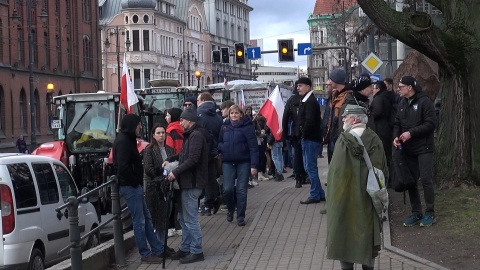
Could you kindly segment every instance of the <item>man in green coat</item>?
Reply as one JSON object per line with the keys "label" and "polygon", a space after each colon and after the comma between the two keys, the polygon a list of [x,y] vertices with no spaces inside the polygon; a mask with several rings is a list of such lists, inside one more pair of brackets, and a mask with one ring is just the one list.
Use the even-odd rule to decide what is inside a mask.
{"label": "man in green coat", "polygon": [[344,131],[337,140],[331,162],[329,166],[327,193],[327,258],[340,261],[342,269],[353,269],[354,263],[362,265],[362,269],[373,269],[375,258],[378,254],[381,245],[380,226],[380,221],[373,205],[372,200],[366,190],[368,171],[363,155],[363,148],[350,132],[354,132],[362,139],[374,167],[379,168],[388,176],[385,156],[382,142],[374,131],[366,127],[368,121],[367,110],[363,107],[356,105],[347,105],[343,117],[343,125]]}

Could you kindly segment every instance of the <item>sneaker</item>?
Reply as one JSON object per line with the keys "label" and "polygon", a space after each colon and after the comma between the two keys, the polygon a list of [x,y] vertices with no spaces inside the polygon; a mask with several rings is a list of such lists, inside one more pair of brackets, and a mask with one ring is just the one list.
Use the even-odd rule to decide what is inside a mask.
{"label": "sneaker", "polygon": [[182,230],[181,229],[179,230],[175,230],[175,234],[178,236],[182,236]]}
{"label": "sneaker", "polygon": [[251,182],[250,180],[251,185],[256,186],[260,185],[259,184],[254,178]]}
{"label": "sneaker", "polygon": [[280,182],[278,181],[283,181],[284,179],[284,178],[283,174],[279,173],[275,176],[274,181]]}
{"label": "sneaker", "polygon": [[415,225],[421,221],[422,217],[421,215],[412,214],[404,221],[403,226],[408,227],[414,226]]}
{"label": "sneaker", "polygon": [[160,257],[156,256],[155,256],[152,254],[148,255],[150,256],[142,257],[141,259],[141,263],[157,264],[162,263],[162,259]]}
{"label": "sneaker", "polygon": [[247,186],[249,190],[250,189],[256,187],[249,182]]}
{"label": "sneaker", "polygon": [[172,237],[176,235],[175,229],[168,229],[168,237]]}
{"label": "sneaker", "polygon": [[227,211],[228,209],[226,205],[221,205],[220,208],[221,211]]}
{"label": "sneaker", "polygon": [[271,179],[267,177],[266,177],[261,173],[259,173],[258,176],[258,180],[262,181],[266,181]]}
{"label": "sneaker", "polygon": [[212,215],[211,210],[209,207],[204,207],[202,210],[201,215],[204,216],[210,216]]}
{"label": "sneaker", "polygon": [[432,224],[436,222],[436,219],[434,215],[430,214],[425,214],[425,215],[421,221],[420,224],[421,227],[428,227],[432,225]]}

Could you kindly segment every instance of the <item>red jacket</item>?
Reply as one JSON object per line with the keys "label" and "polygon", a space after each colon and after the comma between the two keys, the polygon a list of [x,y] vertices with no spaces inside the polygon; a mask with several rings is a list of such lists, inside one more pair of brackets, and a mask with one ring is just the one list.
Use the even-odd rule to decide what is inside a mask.
{"label": "red jacket", "polygon": [[183,143],[183,137],[184,139],[183,132],[183,128],[180,123],[180,121],[174,121],[176,122],[171,122],[167,127],[166,134],[167,132],[166,141],[166,145],[171,147],[175,149],[175,154],[179,154],[181,151]]}

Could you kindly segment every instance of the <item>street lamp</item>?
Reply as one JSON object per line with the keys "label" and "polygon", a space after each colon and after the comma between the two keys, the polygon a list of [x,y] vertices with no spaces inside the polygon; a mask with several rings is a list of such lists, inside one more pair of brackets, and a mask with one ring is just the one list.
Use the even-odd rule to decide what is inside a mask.
{"label": "street lamp", "polygon": [[[125,34],[124,30],[128,30],[127,29],[123,27],[116,26],[114,27],[108,28],[104,28],[106,32],[108,31],[110,35],[111,36],[115,35],[116,37],[116,44],[117,64],[117,68],[118,88],[118,92],[121,92],[121,84],[120,63],[120,47],[119,34],[119,30],[122,30],[121,35],[125,35]],[[131,44],[131,42],[128,36],[125,42],[126,50],[128,51]],[[109,48],[111,44],[108,37],[107,37],[104,43],[105,48]],[[107,67],[107,58],[105,61]]]}
{"label": "street lamp", "polygon": [[195,70],[195,74],[194,72],[196,79],[197,77],[197,91],[199,91],[200,87],[200,83],[201,73],[198,69],[196,72]]}
{"label": "street lamp", "polygon": [[[34,47],[32,29],[32,7],[36,7],[37,2],[33,0],[26,0],[27,4],[26,12],[27,14],[27,28],[28,32],[29,54],[29,67],[28,65],[29,73],[29,89],[30,95],[31,127],[31,153],[35,148],[37,143],[36,138],[36,107],[34,90],[33,79],[33,75]],[[18,25],[21,24],[20,20],[21,18],[16,9],[16,7],[13,11],[11,18],[14,23]],[[43,7],[41,13],[39,16],[43,24],[47,23],[48,16],[45,9]]]}
{"label": "street lamp", "polygon": [[194,66],[197,67],[198,65],[197,57],[195,53],[193,52],[188,51],[180,54],[181,55],[180,62],[178,68],[179,71],[184,71],[185,69],[184,63],[183,59],[187,58],[187,69],[188,83],[189,87],[191,85],[190,78],[190,70],[191,72],[190,62],[191,58],[194,58]]}
{"label": "street lamp", "polygon": [[53,101],[54,85],[53,83],[48,83],[47,86],[47,107],[48,113],[47,111],[48,117],[48,126],[51,130],[51,121],[53,113]]}

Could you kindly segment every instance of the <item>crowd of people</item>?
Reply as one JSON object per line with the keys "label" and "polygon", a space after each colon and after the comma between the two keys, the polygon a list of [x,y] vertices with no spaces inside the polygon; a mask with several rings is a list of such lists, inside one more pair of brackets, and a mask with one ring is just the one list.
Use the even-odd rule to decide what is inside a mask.
{"label": "crowd of people", "polygon": [[[368,169],[362,154],[365,147],[374,167],[388,174],[393,151],[402,151],[414,177],[422,181],[427,209],[423,214],[417,187],[408,190],[413,214],[404,222],[404,226],[429,226],[435,222],[433,185],[432,181],[433,133],[436,123],[434,106],[413,77],[405,76],[398,82],[398,91],[393,91],[393,79],[372,82],[368,74],[362,74],[351,82],[346,82],[345,70],[336,69],[331,72],[326,85],[328,95],[323,117],[309,78],[303,77],[296,82],[293,94],[286,102],[282,122],[283,129],[281,139],[275,139],[264,117],[247,106],[243,108],[229,100],[217,106],[211,94],[205,92],[185,100],[183,109],[171,108],[166,111],[167,126],[154,125],[151,134],[151,142],[141,157],[135,146],[136,135],[141,127],[139,116],[127,115],[122,120],[120,133],[115,140],[113,159],[120,185],[120,193],[125,198],[132,215],[134,232],[142,262],[158,263],[164,256],[185,264],[204,260],[201,229],[198,215],[209,216],[218,212],[222,204],[227,212],[227,221],[232,222],[235,218],[237,226],[246,226],[248,190],[267,180],[284,181],[285,167],[292,167],[296,189],[310,183],[309,195],[299,204],[312,204],[326,202],[327,226],[327,257],[341,262],[342,269],[353,269],[353,264],[361,264],[364,269],[372,269],[380,247],[381,220],[376,212],[366,188]],[[321,157],[325,145],[329,167],[327,182],[327,195],[321,185],[316,158]],[[166,235],[182,235],[181,245],[177,251],[165,245]],[[145,179],[145,198],[142,184]],[[355,137],[361,138],[362,146]],[[173,200],[168,196],[173,193]]]}

